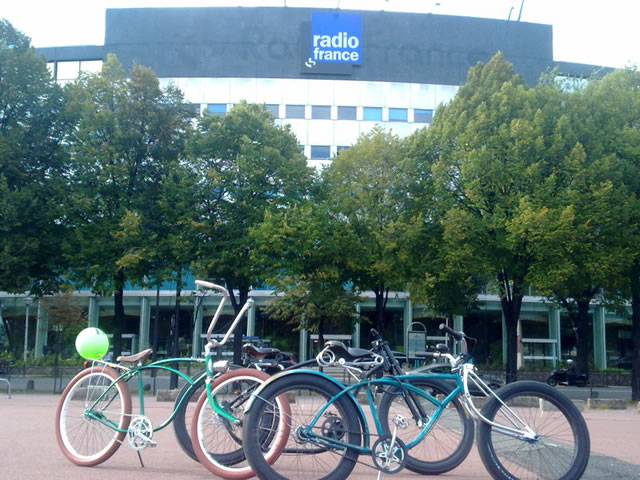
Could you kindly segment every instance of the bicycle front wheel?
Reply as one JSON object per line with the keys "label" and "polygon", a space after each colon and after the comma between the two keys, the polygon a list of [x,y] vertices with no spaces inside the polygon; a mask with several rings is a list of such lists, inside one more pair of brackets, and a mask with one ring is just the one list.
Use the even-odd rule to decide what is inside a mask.
{"label": "bicycle front wheel", "polygon": [[[290,479],[301,480],[341,480],[347,478],[353,469],[359,453],[353,446],[360,446],[361,436],[359,414],[351,400],[344,396],[333,398],[343,390],[330,380],[310,373],[297,373],[277,377],[260,391],[245,419],[243,434],[245,454],[255,474],[261,479],[276,480]],[[276,433],[273,443],[280,441],[279,436],[286,443],[281,454],[274,456],[263,446],[264,440],[271,435],[267,428],[271,418],[282,415],[288,427],[285,431]],[[276,399],[285,396],[290,410],[286,412],[279,408]],[[322,415],[316,422],[312,421],[324,407]]]}
{"label": "bicycle front wheel", "polygon": [[192,421],[195,402],[200,396],[205,389],[206,370],[203,369],[193,376],[194,384],[186,383],[182,388],[177,396],[174,408],[176,413],[173,422],[174,432],[181,448],[189,457],[199,463],[199,461],[193,449],[192,443],[192,439],[189,433],[189,429]]}
{"label": "bicycle front wheel", "polygon": [[[406,468],[416,473],[431,475],[439,474],[452,470],[462,463],[469,453],[474,441],[474,423],[466,414],[458,398],[454,399],[441,409],[426,397],[414,392],[412,396],[419,404],[425,417],[415,419],[407,402],[413,401],[404,397],[402,388],[398,386],[387,390],[380,400],[379,415],[385,434],[390,435],[395,428],[394,419],[399,418],[408,421],[408,427],[403,429],[397,428],[397,435],[409,449]],[[406,383],[421,390],[435,400],[440,402],[454,389],[443,380],[423,378],[407,378]],[[425,425],[437,412],[439,416],[423,440],[418,441]]]}
{"label": "bicycle front wheel", "polygon": [[[227,373],[215,379],[211,385],[212,396],[223,411],[236,419],[241,420],[238,424],[212,409],[206,389],[200,396],[194,410],[191,429],[193,449],[199,461],[211,472],[221,477],[238,480],[252,477],[254,474],[246,461],[242,445],[242,433],[245,403],[256,389],[270,377],[266,373],[253,369],[238,369]],[[286,428],[284,420],[280,416],[270,419],[267,431],[275,433],[268,438],[264,439],[263,446],[269,444],[278,430]],[[274,445],[272,450],[276,452],[283,447]]]}
{"label": "bicycle front wheel", "polygon": [[[129,425],[131,412],[131,397],[127,383],[123,381],[114,384],[120,374],[108,367],[91,367],[82,371],[73,378],[62,393],[56,412],[55,426],[57,443],[65,456],[73,463],[83,466],[95,466],[105,461],[112,456],[119,447],[125,436]],[[88,411],[97,418],[89,417]]]}
{"label": "bicycle front wheel", "polygon": [[[590,445],[589,433],[584,419],[579,411],[567,397],[546,384],[521,380],[505,386],[496,393],[504,404],[492,397],[481,411],[483,417],[499,425],[491,425],[481,421],[478,430],[478,450],[484,465],[495,479],[557,479],[570,480],[580,478],[585,470],[589,459]],[[527,427],[532,430],[532,434],[527,436],[512,434],[500,426],[523,430]]]}

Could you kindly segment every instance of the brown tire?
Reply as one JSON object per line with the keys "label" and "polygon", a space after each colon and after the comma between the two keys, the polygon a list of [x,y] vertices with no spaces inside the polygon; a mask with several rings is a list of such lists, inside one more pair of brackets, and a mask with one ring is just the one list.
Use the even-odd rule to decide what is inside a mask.
{"label": "brown tire", "polygon": [[[95,366],[79,372],[69,383],[62,394],[56,410],[55,427],[57,442],[63,454],[72,462],[81,466],[95,466],[105,461],[114,454],[125,437],[131,418],[131,399],[128,383],[121,381],[109,388],[120,375],[112,368]],[[116,426],[120,431],[86,415],[87,410],[91,407],[91,413]]]}
{"label": "brown tire", "polygon": [[[243,368],[225,373],[211,382],[211,390],[216,399],[227,412],[241,421],[238,425],[215,413],[210,404],[206,389],[199,398],[192,418],[191,435],[194,451],[199,461],[211,472],[226,479],[241,480],[250,478],[255,475],[245,458],[243,450],[242,439],[244,408],[253,391],[271,377],[265,373],[254,369]],[[264,430],[272,433],[264,436],[265,446],[269,453],[265,455],[272,461],[283,451],[288,435],[288,424],[285,420],[289,414],[289,405],[285,397],[278,398],[281,415],[273,420],[272,428]]]}

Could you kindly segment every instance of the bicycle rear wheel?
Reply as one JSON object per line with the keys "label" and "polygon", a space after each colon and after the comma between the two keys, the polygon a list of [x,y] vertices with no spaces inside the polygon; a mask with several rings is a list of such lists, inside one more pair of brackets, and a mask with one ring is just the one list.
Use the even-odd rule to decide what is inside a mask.
{"label": "bicycle rear wheel", "polygon": [[[237,424],[212,409],[206,389],[201,395],[195,407],[191,428],[191,434],[194,451],[199,461],[211,472],[224,478],[239,480],[254,476],[253,472],[246,461],[242,445],[242,422],[244,418],[244,408],[252,393],[265,381],[270,378],[266,373],[251,369],[238,369],[219,376],[211,385],[212,395],[224,411],[241,422]],[[281,451],[282,445],[270,445],[277,431],[288,428],[282,418],[278,416],[270,418],[269,425],[264,427],[269,432],[274,432],[267,438],[263,438],[263,445],[275,453]],[[286,410],[286,404],[279,407]]]}
{"label": "bicycle rear wheel", "polygon": [[[359,452],[354,448],[347,446],[331,445],[331,440],[349,445],[360,445],[361,437],[359,414],[351,400],[343,396],[331,402],[334,396],[341,392],[341,388],[328,379],[309,373],[294,373],[277,377],[260,391],[245,419],[243,434],[245,454],[255,474],[262,479],[341,480],[347,478],[354,468]],[[264,430],[269,418],[280,414],[275,399],[286,396],[291,411],[282,413],[289,428],[284,433],[284,449],[280,455],[273,457],[263,448],[262,441],[269,433]],[[312,426],[312,421],[319,411],[329,403],[321,418]],[[273,442],[277,442],[282,435],[278,432]],[[323,439],[318,439],[315,435],[321,435]]]}
{"label": "bicycle rear wheel", "polygon": [[[469,453],[474,441],[474,422],[466,414],[458,398],[453,399],[440,413],[439,417],[425,438],[418,442],[417,439],[425,426],[418,424],[418,420],[427,421],[436,413],[436,406],[424,397],[414,393],[415,399],[419,402],[427,419],[414,419],[406,399],[401,394],[400,386],[389,388],[381,398],[379,408],[379,416],[385,433],[389,435],[393,432],[394,426],[393,419],[398,415],[409,422],[407,429],[397,429],[397,436],[407,445],[408,453],[406,468],[416,473],[431,475],[439,474],[452,470],[462,463]],[[454,389],[443,380],[420,378],[408,378],[406,382],[430,395],[440,402]]]}
{"label": "bicycle rear wheel", "polygon": [[[127,383],[123,381],[117,383],[108,389],[119,376],[116,371],[108,367],[92,367],[82,371],[72,379],[63,392],[57,407],[55,425],[57,443],[65,456],[73,463],[83,466],[95,466],[105,461],[112,456],[119,447],[125,436],[130,422],[131,406],[131,398]],[[101,419],[97,420],[86,415],[87,410],[92,406],[91,413]],[[107,389],[108,391],[94,407],[96,401]]]}
{"label": "bicycle rear wheel", "polygon": [[590,449],[590,439],[586,424],[579,411],[568,398],[551,387],[539,382],[522,381],[510,384],[502,388],[496,393],[509,409],[493,397],[486,403],[481,413],[487,419],[503,426],[514,427],[518,422],[513,422],[514,414],[533,430],[535,436],[525,438],[507,434],[504,429],[481,422],[478,428],[478,449],[484,465],[495,479],[557,479],[570,480],[580,478],[585,470],[588,462]]}

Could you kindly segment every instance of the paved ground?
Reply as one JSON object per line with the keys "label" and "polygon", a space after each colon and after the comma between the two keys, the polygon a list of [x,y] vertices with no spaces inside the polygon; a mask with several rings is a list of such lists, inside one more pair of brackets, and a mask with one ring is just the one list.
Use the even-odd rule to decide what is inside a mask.
{"label": "paved ground", "polygon": [[[118,478],[149,479],[209,479],[214,476],[182,453],[174,437],[172,427],[159,432],[155,437],[159,447],[143,450],[142,454],[146,467],[141,469],[136,453],[124,446],[109,460],[100,466],[89,469],[74,466],[60,453],[55,438],[54,421],[58,395],[15,393],[12,399],[8,399],[4,391],[0,389],[0,478],[14,480],[59,480],[112,480]],[[640,413],[634,408],[623,411],[585,411],[584,415],[590,430],[592,446],[592,456],[584,479],[616,478],[621,479],[640,479]],[[474,448],[470,455],[462,465],[453,471],[440,477],[446,480],[479,479],[489,478]],[[169,410],[171,404],[148,399],[147,412],[152,420],[159,419]],[[376,472],[363,466],[358,466],[351,479],[366,480],[376,478]],[[389,475],[384,478],[399,480],[415,479],[417,475],[405,471],[393,476]]]}

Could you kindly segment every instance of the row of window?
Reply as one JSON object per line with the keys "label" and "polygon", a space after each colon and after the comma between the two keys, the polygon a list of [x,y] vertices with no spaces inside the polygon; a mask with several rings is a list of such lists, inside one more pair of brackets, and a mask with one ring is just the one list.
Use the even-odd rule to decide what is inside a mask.
{"label": "row of window", "polygon": [[[382,107],[331,106],[323,105],[311,105],[307,114],[307,105],[296,105],[289,104],[282,106],[275,104],[267,104],[265,108],[276,118],[299,119],[353,120],[372,121],[431,123],[433,116],[433,109],[417,109]],[[205,105],[205,113],[212,115],[223,115],[227,110],[228,104],[217,103]],[[200,114],[200,104],[194,104],[195,111]],[[332,116],[332,108],[335,108],[335,112]],[[412,112],[413,118],[409,119]]]}

